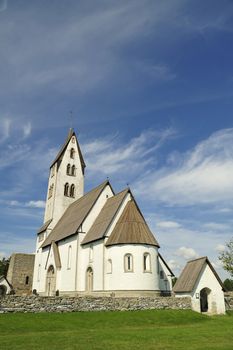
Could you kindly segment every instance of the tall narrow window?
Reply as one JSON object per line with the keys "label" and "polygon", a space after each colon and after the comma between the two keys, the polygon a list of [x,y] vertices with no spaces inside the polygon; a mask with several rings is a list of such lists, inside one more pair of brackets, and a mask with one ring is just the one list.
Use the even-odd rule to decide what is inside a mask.
{"label": "tall narrow window", "polygon": [[124,268],[125,272],[133,272],[133,256],[130,254],[126,254],[124,257]]}
{"label": "tall narrow window", "polygon": [[70,197],[75,197],[75,186],[73,183],[70,188]]}
{"label": "tall narrow window", "polygon": [[66,170],[67,175],[71,175],[70,174],[71,165],[69,163],[67,166],[67,172]]}
{"label": "tall narrow window", "polygon": [[75,176],[75,165],[73,165],[71,169],[71,175],[74,176]]}
{"label": "tall narrow window", "polygon": [[161,269],[160,274],[160,279],[164,279],[164,273]]}
{"label": "tall narrow window", "polygon": [[146,272],[151,272],[151,258],[149,253],[144,253],[143,256],[143,271]]}
{"label": "tall narrow window", "polygon": [[89,261],[92,262],[93,260],[93,246],[91,243],[89,253]]}
{"label": "tall narrow window", "polygon": [[67,269],[71,269],[71,265],[72,251],[72,247],[71,244],[68,248],[68,254],[67,265]]}
{"label": "tall narrow window", "polygon": [[107,261],[107,273],[110,274],[112,273],[112,261],[113,260],[109,259]]}
{"label": "tall narrow window", "polygon": [[75,152],[74,148],[71,148],[70,153],[70,158],[74,159],[75,157]]}
{"label": "tall narrow window", "polygon": [[69,196],[69,185],[67,182],[64,187],[64,194],[65,196]]}
{"label": "tall narrow window", "polygon": [[27,286],[29,283],[29,276],[26,276],[25,283]]}

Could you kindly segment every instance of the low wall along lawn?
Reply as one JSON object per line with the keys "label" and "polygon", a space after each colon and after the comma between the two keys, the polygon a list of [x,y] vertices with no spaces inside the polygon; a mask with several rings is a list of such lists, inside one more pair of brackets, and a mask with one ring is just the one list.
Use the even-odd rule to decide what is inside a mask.
{"label": "low wall along lawn", "polygon": [[139,297],[132,298],[126,297],[83,297],[49,297],[27,296],[18,296],[10,295],[0,299],[0,313],[19,312],[27,313],[28,312],[32,313],[43,312],[60,312],[95,311],[116,311],[137,310],[160,309],[191,309],[191,303],[189,298],[161,297],[145,297],[147,298]]}

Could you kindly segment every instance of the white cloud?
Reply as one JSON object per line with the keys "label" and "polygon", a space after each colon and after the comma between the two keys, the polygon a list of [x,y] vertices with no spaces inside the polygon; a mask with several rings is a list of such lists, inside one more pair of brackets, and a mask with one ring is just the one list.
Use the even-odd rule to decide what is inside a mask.
{"label": "white cloud", "polygon": [[176,255],[182,257],[187,260],[192,259],[194,259],[198,257],[198,255],[196,251],[193,248],[181,247],[176,251]]}
{"label": "white cloud", "polygon": [[0,251],[0,260],[3,258],[7,258],[8,257],[6,253],[2,251]]}
{"label": "white cloud", "polygon": [[26,207],[35,208],[45,208],[45,201],[39,200],[37,201],[30,201],[25,204]]}
{"label": "white cloud", "polygon": [[168,266],[169,266],[171,270],[180,270],[182,268],[180,264],[180,263],[175,260],[172,259],[168,261]]}
{"label": "white cloud", "polygon": [[30,136],[32,127],[31,128],[31,124],[32,123],[28,122],[24,125],[23,126],[23,135],[25,139],[27,137]]}
{"label": "white cloud", "polygon": [[161,228],[165,228],[170,229],[182,227],[181,226],[179,223],[172,221],[161,221],[156,223],[157,227]]}
{"label": "white cloud", "polygon": [[223,252],[224,251],[226,247],[222,244],[218,244],[215,249],[216,249],[217,252]]}
{"label": "white cloud", "polygon": [[7,117],[3,118],[0,122],[0,143],[4,142],[8,138],[10,134],[10,130],[11,124],[12,123],[10,118]]}
{"label": "white cloud", "polygon": [[204,228],[215,231],[217,230],[218,231],[225,231],[231,229],[231,227],[229,227],[229,224],[225,224],[212,222],[208,222],[210,223],[205,223],[203,226]]}
{"label": "white cloud", "polygon": [[159,132],[151,130],[145,131],[140,134],[140,136],[133,138],[126,143],[122,143],[119,137],[117,137],[95,140],[82,145],[83,152],[85,155],[85,159],[88,169],[88,174],[93,174],[96,178],[96,174],[108,176],[115,174],[117,174],[118,178],[121,177],[121,171],[124,175],[125,181],[129,181],[133,177],[141,176],[148,164],[155,161],[156,151],[168,140],[173,137],[176,133],[174,129],[170,128]]}
{"label": "white cloud", "polygon": [[[145,195],[151,199],[155,198],[171,205],[188,205],[218,203],[232,202],[233,194],[233,160],[232,156],[233,152],[233,129],[223,129],[213,134],[207,139],[201,142],[192,150],[184,154],[180,154],[180,162],[177,166],[173,164],[158,171],[153,171],[149,174],[143,177],[137,182],[135,186],[141,195]],[[148,188],[147,183],[151,183]]]}

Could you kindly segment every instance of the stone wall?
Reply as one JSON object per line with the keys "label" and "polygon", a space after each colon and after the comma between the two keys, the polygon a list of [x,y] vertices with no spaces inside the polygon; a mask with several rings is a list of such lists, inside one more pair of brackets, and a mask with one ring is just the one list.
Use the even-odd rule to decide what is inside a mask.
{"label": "stone wall", "polygon": [[34,264],[34,260],[35,258],[34,254],[27,254],[15,253],[17,254],[12,254],[7,275],[7,279],[12,286],[15,293],[19,295],[26,295],[31,294]]}
{"label": "stone wall", "polygon": [[86,311],[118,311],[135,310],[158,309],[191,309],[191,303],[189,298],[161,297],[145,298],[141,297],[135,298],[128,298],[102,297],[98,298],[94,297],[49,297],[27,296],[18,296],[8,295],[1,299],[0,300],[0,313],[15,312],[29,312],[33,313],[38,312],[63,312]]}

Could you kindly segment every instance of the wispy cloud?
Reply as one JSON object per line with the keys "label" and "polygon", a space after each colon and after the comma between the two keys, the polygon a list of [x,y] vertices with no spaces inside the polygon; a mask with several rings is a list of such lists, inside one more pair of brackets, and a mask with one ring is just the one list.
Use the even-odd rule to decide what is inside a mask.
{"label": "wispy cloud", "polygon": [[159,221],[161,222],[157,222],[156,226],[159,228],[161,228],[172,229],[181,227],[182,226],[178,223],[173,221]]}
{"label": "wispy cloud", "polygon": [[[232,175],[233,169],[233,161],[232,157],[233,149],[233,129],[224,129],[213,134],[207,139],[201,142],[193,149],[175,158],[178,160],[178,165],[175,161],[167,167],[162,168],[158,171],[153,171],[149,174],[139,180],[135,186],[139,195],[145,195],[151,199],[155,198],[170,205],[189,205],[215,203],[231,203],[233,195],[233,179]],[[146,186],[147,182],[151,184],[150,189]]]}
{"label": "wispy cloud", "polygon": [[6,0],[0,0],[0,12],[2,12],[6,10],[7,8],[8,1]]}
{"label": "wispy cloud", "polygon": [[122,142],[118,136],[111,138],[107,137],[106,139],[98,139],[82,145],[88,169],[89,176],[95,176],[99,173],[99,177],[108,176],[114,177],[115,176],[120,180],[129,181],[133,178],[138,177],[144,172],[147,165],[152,162],[156,162],[156,151],[161,147],[170,139],[176,135],[176,131],[171,128],[160,131],[149,130],[145,131],[138,136],[126,142]]}
{"label": "wispy cloud", "polygon": [[7,140],[9,136],[10,132],[11,123],[11,119],[8,117],[6,117],[1,120],[0,121],[0,143],[1,143]]}

